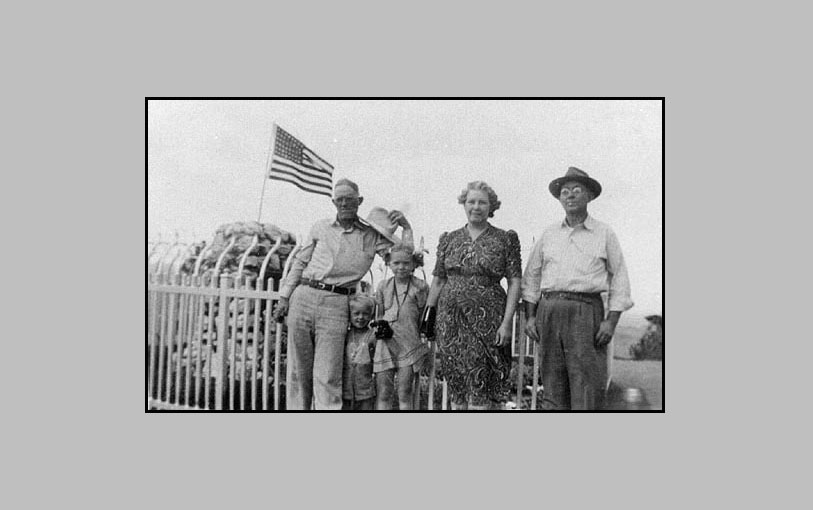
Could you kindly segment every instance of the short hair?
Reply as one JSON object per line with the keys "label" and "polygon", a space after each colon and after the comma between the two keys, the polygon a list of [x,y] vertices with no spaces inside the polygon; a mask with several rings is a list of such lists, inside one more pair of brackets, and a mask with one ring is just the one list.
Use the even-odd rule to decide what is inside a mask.
{"label": "short hair", "polygon": [[375,309],[375,301],[372,297],[362,294],[356,294],[351,296],[349,300],[349,304],[351,307],[355,305],[357,307],[362,309],[366,309],[372,311]]}
{"label": "short hair", "polygon": [[358,185],[354,182],[348,179],[344,178],[342,178],[337,181],[334,186],[334,190],[336,189],[335,188],[341,185],[345,185],[350,187],[357,193],[359,193],[359,189]]}
{"label": "short hair", "polygon": [[483,181],[472,181],[463,189],[458,197],[458,204],[465,204],[467,198],[468,192],[473,190],[486,192],[489,200],[489,212],[488,217],[494,217],[494,212],[500,208],[501,202],[493,188]]}
{"label": "short hair", "polygon": [[384,257],[385,263],[389,265],[392,253],[399,252],[404,253],[409,256],[416,268],[423,266],[423,253],[419,252],[415,252],[412,245],[401,242],[390,247],[387,251]]}

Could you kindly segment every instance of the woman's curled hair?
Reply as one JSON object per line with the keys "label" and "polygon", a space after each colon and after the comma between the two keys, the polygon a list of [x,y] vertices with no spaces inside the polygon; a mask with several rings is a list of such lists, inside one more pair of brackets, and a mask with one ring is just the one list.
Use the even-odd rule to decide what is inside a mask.
{"label": "woman's curled hair", "polygon": [[472,181],[463,189],[458,197],[458,204],[465,204],[467,197],[469,191],[482,191],[487,194],[489,201],[489,212],[488,217],[494,217],[494,212],[500,208],[501,202],[493,188],[483,181]]}

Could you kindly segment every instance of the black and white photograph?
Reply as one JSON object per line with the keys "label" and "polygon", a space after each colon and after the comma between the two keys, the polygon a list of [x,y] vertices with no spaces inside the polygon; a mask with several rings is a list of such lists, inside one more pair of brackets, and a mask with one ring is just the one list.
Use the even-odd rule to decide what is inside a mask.
{"label": "black and white photograph", "polygon": [[665,98],[496,98],[278,99],[149,97],[145,98],[147,206],[146,411],[265,412],[320,411],[365,412],[664,412],[664,130]]}

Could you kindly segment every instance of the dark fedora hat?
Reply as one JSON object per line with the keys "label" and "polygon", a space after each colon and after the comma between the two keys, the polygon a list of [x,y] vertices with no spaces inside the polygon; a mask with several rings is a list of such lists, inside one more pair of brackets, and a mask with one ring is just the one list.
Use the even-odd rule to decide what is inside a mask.
{"label": "dark fedora hat", "polygon": [[568,182],[574,181],[582,183],[590,189],[593,194],[593,198],[597,198],[601,194],[602,188],[599,182],[592,178],[585,172],[575,167],[569,167],[569,168],[564,176],[553,180],[549,185],[549,189],[553,196],[558,199],[559,198],[562,185]]}

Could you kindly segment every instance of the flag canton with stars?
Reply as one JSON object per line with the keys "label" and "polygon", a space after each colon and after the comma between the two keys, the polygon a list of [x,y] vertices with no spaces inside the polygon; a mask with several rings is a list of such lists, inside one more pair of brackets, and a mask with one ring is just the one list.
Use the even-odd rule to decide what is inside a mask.
{"label": "flag canton with stars", "polygon": [[303,149],[306,147],[299,141],[281,128],[277,128],[276,142],[274,150],[275,154],[291,161],[298,162],[303,162]]}

